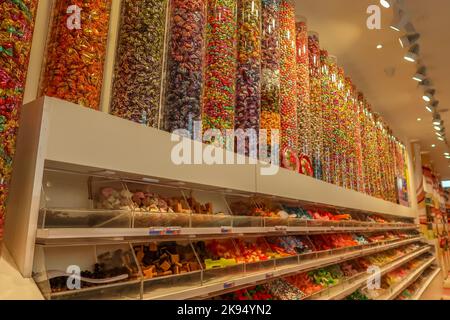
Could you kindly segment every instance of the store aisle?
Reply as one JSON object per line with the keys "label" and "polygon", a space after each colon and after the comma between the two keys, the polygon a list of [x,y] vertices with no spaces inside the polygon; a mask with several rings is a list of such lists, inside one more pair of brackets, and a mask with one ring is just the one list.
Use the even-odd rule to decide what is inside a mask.
{"label": "store aisle", "polygon": [[6,248],[0,242],[0,300],[14,300],[18,299],[23,300],[42,300],[43,298],[38,288],[32,279],[24,279],[19,272]]}

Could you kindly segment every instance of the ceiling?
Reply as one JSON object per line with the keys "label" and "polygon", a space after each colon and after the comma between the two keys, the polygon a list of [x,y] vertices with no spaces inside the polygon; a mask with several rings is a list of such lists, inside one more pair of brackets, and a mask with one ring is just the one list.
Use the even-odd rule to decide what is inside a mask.
{"label": "ceiling", "polygon": [[[297,16],[307,16],[310,31],[317,31],[320,36],[321,47],[338,57],[338,63],[344,67],[346,73],[371,104],[374,111],[382,115],[386,122],[403,142],[418,140],[423,152],[428,153],[434,167],[443,179],[450,179],[450,162],[443,156],[449,149],[445,143],[438,141],[432,123],[432,114],[426,111],[425,103],[422,99],[423,91],[412,78],[418,68],[417,64],[407,62],[402,58],[407,50],[400,47],[398,38],[404,34],[390,29],[389,25],[393,18],[393,10],[382,8],[382,30],[369,30],[366,25],[366,21],[369,16],[366,12],[369,5],[379,3],[375,0],[295,0]],[[450,0],[407,0],[406,7],[411,21],[420,34],[421,58],[420,63],[427,67],[428,76],[433,82],[437,98],[440,102],[440,109],[450,108],[450,35],[450,17]],[[449,130],[450,128],[450,112],[446,112],[441,115]],[[384,46],[380,50],[375,47],[379,44]],[[418,118],[423,119],[419,123]],[[433,143],[436,147],[432,148]]]}

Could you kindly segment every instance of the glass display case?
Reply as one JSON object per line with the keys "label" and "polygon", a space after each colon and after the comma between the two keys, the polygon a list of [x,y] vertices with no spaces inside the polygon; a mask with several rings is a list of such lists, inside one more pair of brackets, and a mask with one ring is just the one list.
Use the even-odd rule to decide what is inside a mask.
{"label": "glass display case", "polygon": [[33,273],[33,278],[46,299],[141,299],[141,281],[142,275],[131,246],[127,243],[122,244],[96,245],[74,245],[66,246],[36,245]]}
{"label": "glass display case", "polygon": [[[111,0],[96,0],[92,1],[70,0],[54,1],[51,29],[47,45],[47,50],[42,77],[41,90],[42,95],[59,98],[86,107],[99,110],[102,91],[104,65],[106,54],[109,27]],[[68,19],[68,13],[72,14]]]}
{"label": "glass display case", "polygon": [[234,128],[236,98],[237,60],[237,33],[238,29],[237,14],[237,0],[207,0],[207,15],[206,38],[205,63],[205,85],[203,95],[203,103],[202,118],[204,130],[212,129],[225,130]]}
{"label": "glass display case", "polygon": [[117,50],[111,109],[111,114],[155,128],[159,128],[162,87],[162,79],[164,63],[166,26],[166,20],[168,0],[150,0],[138,1],[126,0],[122,2],[119,37]]}
{"label": "glass display case", "polygon": [[169,30],[167,52],[167,69],[165,77],[164,110],[163,129],[170,132],[181,129],[187,130],[192,134],[194,130],[194,121],[201,121],[202,92],[204,84],[204,59],[205,37],[206,15],[206,0],[184,1],[186,0],[170,0],[169,25]]}
{"label": "glass display case", "polygon": [[392,217],[361,212],[322,207],[318,205],[308,204],[293,200],[235,192],[231,190],[211,190],[173,183],[136,181],[104,176],[80,174],[62,171],[46,170],[44,176],[39,219],[38,223],[39,229],[118,229],[138,229],[145,233],[140,235],[160,235],[165,232],[196,234],[227,234],[233,232],[256,233],[269,232],[293,232],[297,234],[330,233],[341,231],[350,231],[359,232],[408,229],[416,229],[412,219]]}
{"label": "glass display case", "polygon": [[[235,121],[235,130],[254,130],[257,136],[259,134],[260,124],[261,94],[261,15],[261,1],[247,0],[239,0],[237,3],[238,37],[237,48],[238,48],[237,63],[236,100]],[[246,146],[245,154],[251,156],[250,149]]]}

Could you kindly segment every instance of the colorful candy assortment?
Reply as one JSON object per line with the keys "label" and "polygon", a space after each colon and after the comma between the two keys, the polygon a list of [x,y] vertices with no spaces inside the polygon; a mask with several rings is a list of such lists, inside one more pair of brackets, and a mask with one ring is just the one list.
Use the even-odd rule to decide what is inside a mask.
{"label": "colorful candy assortment", "polygon": [[280,60],[281,50],[279,40],[280,33],[279,20],[280,0],[262,0],[262,50],[261,73],[261,113],[260,126],[261,130],[266,130],[267,136],[267,142],[270,146],[272,142],[272,133],[281,133],[280,97]]}
{"label": "colorful candy assortment", "polygon": [[288,149],[298,158],[298,141],[297,108],[297,79],[296,64],[295,7],[291,0],[281,0],[279,16],[280,16],[280,58],[280,87],[281,85],[280,96],[281,128],[281,148],[282,152]]}
{"label": "colorful candy assortment", "polygon": [[167,57],[166,86],[163,127],[167,131],[172,132],[179,129],[184,129],[193,132],[193,121],[201,121],[202,90],[204,81],[203,74],[203,68],[204,58],[203,53],[205,42],[206,4],[206,0],[193,0],[189,1],[181,0],[171,0],[170,21],[170,31]]}
{"label": "colorful candy assortment", "polygon": [[[310,298],[317,294],[327,294],[326,289],[340,285],[355,278],[366,275],[369,267],[377,266],[381,268],[395,261],[420,248],[420,244],[411,244],[392,250],[390,250],[365,257],[362,257],[326,267],[276,280],[265,284],[259,289],[253,288],[241,290],[222,297],[228,299],[232,298],[240,300],[264,300],[268,299],[285,300],[302,300]],[[414,268],[420,265],[428,257],[425,255],[387,274],[383,279],[383,286],[387,288],[399,282]],[[365,290],[359,290],[345,299],[352,300],[357,299],[368,300],[369,296]],[[264,293],[262,296],[256,295],[258,291]],[[250,297],[248,290],[253,292]],[[269,292],[269,297],[265,294]]]}
{"label": "colorful candy assortment", "polygon": [[232,301],[245,301],[249,300],[260,301],[265,301],[274,300],[274,298],[268,289],[268,285],[258,285],[258,286],[236,291],[219,297],[219,300]]}
{"label": "colorful candy assortment", "polygon": [[273,297],[277,300],[302,300],[305,296],[303,292],[301,291],[295,286],[291,284],[287,281],[283,279],[278,279],[269,283],[267,286],[268,290]]}
{"label": "colorful candy assortment", "polygon": [[310,73],[309,68],[310,64],[308,46],[308,31],[306,22],[302,21],[296,23],[296,45],[297,55],[296,53],[297,61],[297,92],[298,96],[297,119],[299,141],[298,144],[299,152],[311,159],[312,155],[311,150],[312,131],[311,120],[310,95],[311,94],[310,85]]}
{"label": "colorful candy assortment", "polygon": [[111,114],[155,128],[159,128],[160,108],[165,38],[166,15],[168,0],[147,0],[139,1],[125,0],[122,4],[120,31],[115,71],[113,95],[111,109]]}
{"label": "colorful candy assortment", "polygon": [[0,240],[2,237],[2,233],[8,187],[11,178],[13,157],[15,152],[16,137],[19,124],[20,109],[22,105],[25,84],[32,40],[37,3],[37,0],[18,0],[16,1],[0,1]]}
{"label": "colorful candy assortment", "polygon": [[207,28],[206,29],[206,42],[205,81],[203,107],[203,126],[204,130],[213,129],[223,130],[230,129],[234,129],[236,93],[237,45],[237,0],[208,0]]}
{"label": "colorful candy assortment", "polygon": [[[100,99],[102,91],[103,73],[109,27],[109,20],[111,0],[62,0],[56,2],[54,9],[50,37],[47,49],[46,62],[42,84],[42,94],[58,98],[97,110],[100,108]],[[81,24],[77,26],[76,20],[72,21],[74,26],[68,27],[71,14],[67,14],[68,6],[76,5],[80,11]]]}
{"label": "colorful candy assortment", "polygon": [[309,32],[308,43],[310,71],[310,85],[311,123],[313,133],[312,144],[312,159],[314,171],[314,177],[322,181],[323,154],[322,156],[323,146],[323,132],[322,101],[321,68],[319,37],[316,33]]}
{"label": "colorful candy assortment", "polygon": [[260,126],[261,94],[261,59],[262,51],[261,46],[262,10],[260,1],[248,0],[238,0],[238,65],[236,91],[235,130],[254,130],[258,135]]}

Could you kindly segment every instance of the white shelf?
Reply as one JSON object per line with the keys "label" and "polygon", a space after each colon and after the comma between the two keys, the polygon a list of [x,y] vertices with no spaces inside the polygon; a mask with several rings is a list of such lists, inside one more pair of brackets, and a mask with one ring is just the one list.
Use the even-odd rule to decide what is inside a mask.
{"label": "white shelf", "polygon": [[438,267],[427,279],[426,281],[417,293],[413,296],[412,300],[419,300],[434,280],[439,274],[441,271],[440,267],[439,269]]}
{"label": "white shelf", "polygon": [[248,286],[273,279],[284,277],[319,268],[335,264],[360,257],[365,256],[384,251],[418,241],[417,238],[398,242],[383,246],[355,251],[318,259],[307,261],[295,266],[288,266],[275,270],[260,272],[242,276],[242,277],[220,283],[209,284],[194,288],[188,288],[173,293],[165,294],[158,296],[152,296],[151,300],[181,300],[199,298],[214,295],[219,295],[226,290]]}
{"label": "white shelf", "polygon": [[[227,165],[177,165],[171,161],[171,153],[178,142],[171,141],[171,134],[151,128],[54,98],[43,97],[26,105],[21,110],[21,129],[19,133],[14,165],[14,175],[11,183],[5,234],[5,242],[24,277],[30,277],[33,263],[33,254],[37,231],[43,175],[45,168],[66,170],[90,174],[99,174],[106,171],[115,173],[115,177],[134,180],[153,178],[168,183],[182,182],[190,186],[211,190],[233,191],[248,194],[264,194],[322,205],[376,213],[415,218],[417,213],[412,209],[381,200],[350,190],[345,189],[286,170],[282,169],[275,176],[261,176],[260,170],[264,164]],[[188,141],[195,148],[205,148],[201,143]],[[230,157],[236,158],[235,153],[225,152]]]}
{"label": "white shelf", "polygon": [[[186,237],[193,238],[191,237],[214,235],[225,237],[235,237],[249,235],[261,235],[266,236],[281,235],[300,235],[351,232],[376,232],[389,231],[412,230],[416,229],[414,226],[410,227],[384,227],[380,225],[376,227],[332,227],[328,226],[316,227],[287,227],[281,231],[275,227],[226,228],[226,232],[220,228],[181,228],[179,235],[174,235],[181,238]],[[71,229],[67,228],[56,228],[52,229],[37,229],[36,241],[55,240],[87,239],[118,238],[147,237],[151,240],[162,236],[154,236],[150,235],[150,228],[137,228],[133,229],[129,228],[75,228]]]}
{"label": "white shelf", "polygon": [[[344,298],[366,285],[370,275],[366,275],[351,283],[344,283],[337,286],[329,289],[325,296],[316,297],[319,295],[315,294],[308,299],[315,300],[339,300]],[[384,275],[406,263],[419,256],[424,253],[429,252],[431,248],[429,247],[419,249],[400,258],[381,268],[381,275]],[[344,288],[341,287],[344,286]]]}
{"label": "white shelf", "polygon": [[391,292],[376,299],[377,300],[393,300],[399,295],[410,285],[417,280],[424,271],[432,264],[436,261],[436,257],[432,257],[426,262],[409,275],[403,280],[393,288],[392,292]]}

